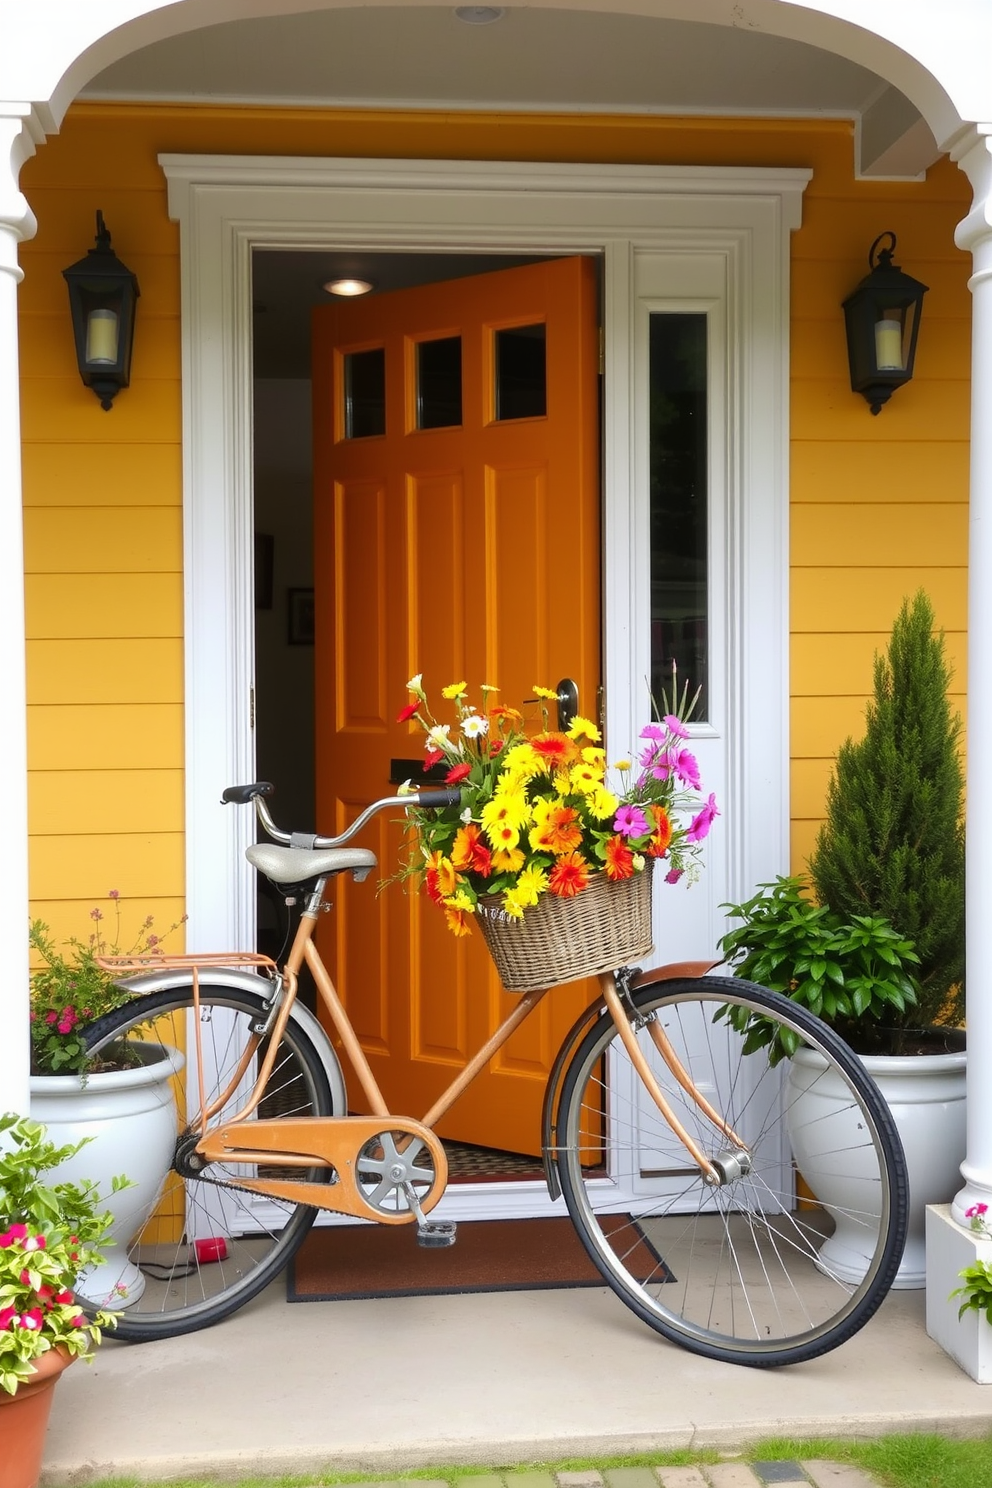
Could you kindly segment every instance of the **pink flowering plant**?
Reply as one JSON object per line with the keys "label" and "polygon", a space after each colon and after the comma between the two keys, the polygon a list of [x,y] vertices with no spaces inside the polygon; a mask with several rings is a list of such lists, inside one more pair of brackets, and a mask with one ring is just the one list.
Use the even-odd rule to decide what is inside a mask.
{"label": "pink flowering plant", "polygon": [[83,1026],[128,1001],[129,994],[115,984],[111,975],[98,964],[98,958],[122,955],[153,955],[160,949],[163,939],[183,923],[185,916],[160,936],[153,932],[154,917],[147,914],[131,944],[121,950],[121,901],[119,891],[109,891],[113,931],[108,937],[105,914],[98,906],[89,912],[94,927],[86,941],[74,937],[57,946],[47,924],[37,919],[30,924],[29,939],[36,963],[31,971],[31,1074],[77,1075],[120,1066],[120,1060],[102,1065],[87,1063]]}
{"label": "pink flowering plant", "polygon": [[[959,1297],[963,1298],[958,1313],[959,1321],[968,1310],[984,1314],[987,1322],[992,1324],[992,1262],[980,1260],[958,1273],[964,1284],[950,1293],[949,1300]],[[985,1236],[992,1236],[992,1227],[989,1222],[989,1206],[982,1201],[969,1206],[964,1215],[969,1221],[972,1230]]]}
{"label": "pink flowering plant", "polygon": [[[103,1311],[85,1315],[72,1290],[81,1271],[105,1261],[100,1245],[112,1219],[104,1212],[94,1183],[45,1182],[49,1172],[75,1154],[82,1144],[57,1147],[38,1123],[9,1114],[0,1117],[0,1388],[10,1395],[35,1373],[35,1360],[56,1347],[75,1357],[87,1354],[100,1340],[104,1329],[115,1325],[114,1313]],[[113,1188],[126,1187],[126,1180],[117,1179]]]}
{"label": "pink flowering plant", "polygon": [[460,804],[439,811],[410,807],[412,830],[403,877],[412,876],[443,911],[450,931],[467,936],[473,915],[489,905],[518,920],[545,895],[569,900],[582,892],[596,873],[614,882],[630,879],[656,861],[663,862],[666,883],[695,877],[703,842],[718,811],[714,796],[703,797],[698,763],[690,750],[686,703],[642,729],[636,757],[615,762],[610,779],[599,728],[591,720],[576,716],[565,731],[550,728],[548,705],[558,697],[553,690],[534,684],[531,715],[499,701],[497,687],[482,685],[476,702],[464,680],[441,688],[450,719],[436,719],[419,674],[407,684],[411,698],[396,720],[418,726],[424,736],[424,768],[443,767],[443,782],[460,787]]}

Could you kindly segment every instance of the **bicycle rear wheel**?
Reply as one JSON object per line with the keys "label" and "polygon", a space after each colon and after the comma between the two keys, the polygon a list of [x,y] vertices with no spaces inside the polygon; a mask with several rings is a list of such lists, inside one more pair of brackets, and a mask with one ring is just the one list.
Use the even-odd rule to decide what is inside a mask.
{"label": "bicycle rear wheel", "polygon": [[[608,1014],[597,1021],[579,1046],[564,1079],[558,1119],[557,1164],[568,1209],[589,1255],[614,1291],[643,1320],[667,1338],[705,1357],[764,1368],[809,1360],[845,1342],[870,1319],[891,1285],[905,1244],[908,1186],[902,1148],[886,1105],[855,1054],[822,1022],[782,996],[734,977],[648,983],[631,996],[637,1039],[677,1116],[708,1158],[723,1163],[723,1183],[708,1185],[644,1087]],[[797,1036],[813,1054],[814,1068],[796,1083],[786,1058],[772,1068],[765,1048],[743,1052],[755,1018]],[[671,1041],[695,1085],[747,1146],[742,1154],[677,1083],[653,1043],[650,1024],[655,1019]],[[853,1266],[833,1256],[828,1242],[843,1228],[856,1230],[865,1260]],[[855,1203],[839,1201],[829,1176],[851,1168],[860,1178]],[[799,1098],[798,1083],[822,1097],[830,1086],[837,1104],[807,1116]],[[797,1189],[795,1152],[804,1152],[805,1180]],[[740,1008],[738,1032],[721,1011]]]}
{"label": "bicycle rear wheel", "polygon": [[[212,1325],[254,1297],[289,1261],[305,1237],[317,1212],[313,1207],[260,1198],[234,1186],[231,1179],[253,1175],[253,1166],[233,1163],[212,1164],[197,1172],[193,1152],[199,1096],[197,1072],[187,1065],[185,1102],[180,1094],[173,1157],[160,1195],[140,1213],[127,1252],[139,1275],[119,1313],[115,1336],[133,1342],[170,1337]],[[238,1069],[257,1020],[265,1015],[264,997],[248,991],[203,982],[199,991],[199,1033],[207,1104],[224,1092]],[[262,1117],[339,1115],[323,1058],[301,1022],[291,1015],[257,1113]],[[110,1046],[125,1040],[185,1046],[192,1064],[194,1004],[190,985],[142,996],[89,1025],[85,1032],[89,1057],[110,1053]],[[253,1059],[228,1110],[233,1112],[247,1095],[256,1068]],[[324,1177],[323,1169],[292,1169],[292,1178],[314,1182]],[[91,1307],[99,1304],[86,1296],[84,1277],[80,1300]],[[95,1270],[91,1281],[98,1287],[101,1271]]]}

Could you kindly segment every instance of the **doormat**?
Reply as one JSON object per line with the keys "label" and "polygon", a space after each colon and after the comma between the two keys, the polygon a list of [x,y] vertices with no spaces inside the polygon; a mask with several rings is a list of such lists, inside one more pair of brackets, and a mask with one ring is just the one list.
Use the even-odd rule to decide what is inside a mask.
{"label": "doormat", "polygon": [[[313,1229],[290,1264],[287,1277],[287,1299],[292,1302],[351,1300],[391,1297],[602,1286],[606,1283],[588,1256],[569,1218],[557,1218],[459,1222],[455,1245],[441,1250],[418,1247],[413,1225],[392,1226],[354,1225]],[[626,1263],[639,1280],[669,1281],[675,1278],[637,1225],[623,1244]],[[602,1225],[617,1231],[632,1224],[628,1214],[604,1217]]]}

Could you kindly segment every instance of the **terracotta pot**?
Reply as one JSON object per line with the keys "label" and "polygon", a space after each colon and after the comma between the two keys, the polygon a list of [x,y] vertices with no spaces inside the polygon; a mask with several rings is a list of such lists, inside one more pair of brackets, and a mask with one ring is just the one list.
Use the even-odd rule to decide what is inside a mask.
{"label": "terracotta pot", "polygon": [[75,1361],[64,1349],[53,1349],[34,1361],[36,1373],[20,1385],[12,1396],[0,1390],[0,1488],[35,1488],[41,1473],[45,1437],[55,1386],[63,1370]]}

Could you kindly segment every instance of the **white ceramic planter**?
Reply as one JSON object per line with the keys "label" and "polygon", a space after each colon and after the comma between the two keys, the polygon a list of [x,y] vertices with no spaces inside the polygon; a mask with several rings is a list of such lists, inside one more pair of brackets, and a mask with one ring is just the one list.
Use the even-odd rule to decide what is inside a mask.
{"label": "white ceramic planter", "polygon": [[[128,1070],[90,1075],[84,1085],[77,1076],[32,1076],[30,1083],[30,1115],[47,1126],[51,1139],[60,1146],[91,1138],[77,1155],[51,1173],[54,1181],[90,1179],[95,1182],[107,1209],[115,1216],[108,1236],[113,1242],[106,1264],[92,1269],[77,1282],[80,1294],[95,1305],[121,1308],[138,1299],[144,1288],[144,1277],[127,1259],[127,1244],[141,1221],[155,1205],[172,1162],[177,1130],[177,1111],[170,1080],[185,1064],[179,1051],[149,1044],[142,1066]],[[112,1178],[124,1174],[135,1186],[112,1193]]]}
{"label": "white ceramic planter", "polygon": [[[918,1289],[926,1286],[926,1206],[949,1202],[961,1183],[960,1166],[966,1153],[965,1103],[966,1053],[917,1056],[862,1056],[862,1062],[875,1080],[891,1112],[906,1153],[910,1194],[909,1232],[903,1259],[893,1285],[900,1289]],[[845,1105],[842,1083],[814,1051],[802,1049],[792,1058],[789,1079],[789,1130],[797,1166],[814,1193],[828,1207],[835,1206],[836,1230],[820,1250],[823,1264],[846,1279],[857,1281],[866,1273],[869,1251],[864,1224],[848,1218],[846,1211],[878,1217],[879,1210],[867,1170],[860,1171],[850,1155],[858,1134],[848,1126],[857,1118]],[[844,1152],[842,1165],[830,1154]]]}

